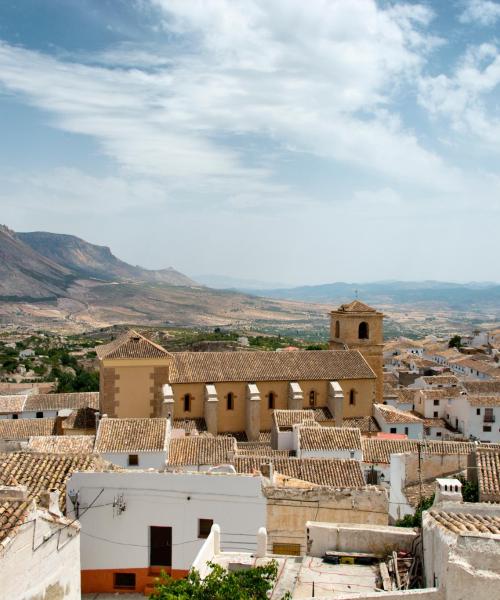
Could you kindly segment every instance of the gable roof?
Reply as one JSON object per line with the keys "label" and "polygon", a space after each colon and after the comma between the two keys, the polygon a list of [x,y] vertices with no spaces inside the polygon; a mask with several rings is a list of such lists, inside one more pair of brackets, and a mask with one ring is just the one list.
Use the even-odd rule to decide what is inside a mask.
{"label": "gable roof", "polygon": [[89,407],[81,408],[72,411],[69,416],[62,421],[62,429],[65,430],[96,430],[96,417],[97,411]]}
{"label": "gable roof", "polygon": [[192,352],[174,353],[169,376],[170,383],[195,383],[281,381],[316,380],[375,379],[375,374],[359,351],[355,350],[311,350],[296,352],[247,351],[227,352]]}
{"label": "gable roof", "polygon": [[478,482],[481,501],[487,501],[500,502],[500,449],[496,450],[492,450],[481,448],[476,452],[478,475]]}
{"label": "gable roof", "polygon": [[477,395],[481,394],[490,395],[500,394],[500,379],[495,380],[489,380],[485,381],[473,380],[462,380],[462,385],[468,394],[472,394]]}
{"label": "gable roof", "polygon": [[340,428],[334,427],[307,427],[303,426],[299,428],[300,450],[312,451],[319,450],[361,450],[361,437],[360,430],[358,429],[344,427]]}
{"label": "gable roof", "polygon": [[219,465],[225,463],[232,463],[237,449],[236,441],[235,437],[223,436],[215,438],[205,437],[189,436],[187,437],[171,439],[169,446],[168,466],[172,466]]}
{"label": "gable roof", "polygon": [[95,451],[99,453],[116,453],[155,452],[165,451],[167,442],[167,418],[112,418],[104,417],[100,421],[96,437]]}
{"label": "gable roof", "polygon": [[307,421],[315,421],[315,415],[313,410],[301,410],[275,409],[272,414],[273,422],[277,429],[286,430],[291,430],[294,425],[301,424]]}
{"label": "gable roof", "polygon": [[56,419],[0,419],[0,440],[28,440],[31,436],[48,435],[53,435],[56,431]]}
{"label": "gable roof", "polygon": [[25,411],[37,411],[52,410],[90,408],[97,410],[99,409],[99,392],[94,392],[55,393],[51,394],[33,394],[28,396],[24,408]]}
{"label": "gable roof", "polygon": [[26,401],[27,395],[0,395],[0,414],[15,413],[22,412],[24,405]]}
{"label": "gable roof", "polygon": [[30,438],[26,449],[33,452],[39,452],[55,454],[90,454],[93,452],[95,436],[89,435],[69,435],[63,436],[52,435],[48,436],[34,436]]}
{"label": "gable roof", "polygon": [[161,346],[153,342],[141,334],[134,330],[130,330],[108,344],[98,346],[94,349],[99,359],[159,359],[170,357],[170,353]]}
{"label": "gable roof", "polygon": [[375,415],[377,415],[377,411],[381,416],[387,423],[400,424],[422,424],[423,422],[421,418],[414,415],[408,412],[400,410],[394,407],[386,405],[380,404],[374,404],[374,408],[376,409]]}
{"label": "gable roof", "polygon": [[471,406],[480,407],[495,407],[500,406],[500,393],[495,395],[472,395],[468,396],[469,402]]}
{"label": "gable roof", "polygon": [[343,304],[339,307],[338,311],[345,312],[357,312],[374,313],[378,312],[375,309],[362,302],[358,300],[355,300],[349,303]]}
{"label": "gable roof", "polygon": [[[448,455],[454,454],[467,455],[477,448],[476,444],[472,442],[444,441],[430,440],[421,441],[413,439],[404,439],[396,440],[392,439],[362,438],[363,462],[372,463],[390,463],[390,455],[409,452],[413,453],[417,453],[419,449],[419,445],[422,452],[427,454]],[[490,444],[488,447],[496,447]]]}
{"label": "gable roof", "polygon": [[363,416],[361,417],[348,417],[344,418],[342,423],[342,427],[359,429],[361,433],[375,433],[381,431],[379,426],[373,416]]}
{"label": "gable roof", "polygon": [[315,458],[308,458],[300,459],[292,457],[288,458],[272,457],[267,458],[254,456],[236,456],[234,462],[236,471],[240,473],[252,473],[260,470],[261,464],[272,462],[275,472],[292,478],[310,482],[317,485],[339,488],[358,488],[365,487],[365,482],[360,462],[355,460],[336,459],[330,458],[323,459]]}

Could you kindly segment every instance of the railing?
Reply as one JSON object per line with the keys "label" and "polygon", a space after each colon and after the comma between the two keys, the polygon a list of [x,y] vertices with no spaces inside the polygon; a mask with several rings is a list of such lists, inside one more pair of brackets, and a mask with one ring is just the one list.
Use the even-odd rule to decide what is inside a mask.
{"label": "railing", "polygon": [[486,423],[495,423],[496,421],[496,417],[495,415],[491,415],[485,414],[484,417],[483,422]]}

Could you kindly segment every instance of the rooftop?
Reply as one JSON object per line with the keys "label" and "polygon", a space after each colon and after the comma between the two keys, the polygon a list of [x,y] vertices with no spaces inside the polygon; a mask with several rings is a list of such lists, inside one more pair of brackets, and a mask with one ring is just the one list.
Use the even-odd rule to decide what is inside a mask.
{"label": "rooftop", "polygon": [[422,423],[422,419],[408,412],[400,410],[394,407],[386,405],[380,404],[374,404],[374,408],[379,412],[382,417],[387,423],[402,424],[417,424]]}
{"label": "rooftop", "polygon": [[273,411],[272,416],[274,424],[278,429],[285,430],[291,430],[294,425],[301,424],[307,421],[315,421],[315,415],[313,410],[295,410],[277,409]]}
{"label": "rooftop", "polygon": [[451,512],[436,510],[431,510],[430,514],[437,523],[442,527],[458,535],[470,533],[475,533],[500,535],[500,517],[494,515],[482,516],[478,514]]}
{"label": "rooftop", "polygon": [[294,458],[279,458],[269,457],[268,461],[264,457],[248,456],[235,456],[234,463],[237,472],[244,473],[259,472],[262,464],[272,462],[276,472],[291,478],[310,482],[317,485],[339,488],[358,488],[366,486],[360,462],[355,460],[307,458],[302,459]]}
{"label": "rooftop", "polygon": [[305,451],[326,450],[361,450],[361,435],[359,429],[343,427],[342,428],[330,427],[308,427],[302,426],[299,431],[300,449]]}
{"label": "rooftop", "polygon": [[169,379],[171,383],[191,383],[241,382],[317,380],[374,379],[376,375],[358,350],[311,350],[298,352],[243,351],[233,352],[186,352],[174,354]]}
{"label": "rooftop", "polygon": [[377,313],[376,309],[373,308],[362,302],[358,300],[355,300],[349,303],[343,304],[338,308],[338,312],[354,312],[373,313]]}
{"label": "rooftop", "polygon": [[34,436],[30,438],[27,446],[27,450],[40,453],[63,454],[89,454],[93,452],[95,436],[89,435],[68,435],[64,436],[50,435],[48,436]]}
{"label": "rooftop", "polygon": [[493,407],[500,406],[500,393],[494,395],[468,395],[469,402],[471,406],[482,407]]}
{"label": "rooftop", "polygon": [[99,453],[128,452],[158,452],[166,450],[167,438],[167,418],[101,418],[96,438],[95,451]]}
{"label": "rooftop", "polygon": [[215,466],[226,463],[232,463],[237,449],[235,438],[226,436],[214,438],[204,437],[189,436],[182,438],[175,438],[170,441],[168,461],[168,466],[185,466],[208,465]]}
{"label": "rooftop", "polygon": [[348,417],[343,419],[342,427],[359,429],[363,433],[372,433],[379,432],[380,428],[374,417],[370,416],[364,416],[362,417]]}
{"label": "rooftop", "polygon": [[99,410],[99,392],[77,392],[75,393],[34,394],[27,396],[26,402],[24,406],[24,411],[39,411],[50,410],[73,409],[78,409],[88,407]]}
{"label": "rooftop", "polygon": [[97,346],[95,350],[99,359],[160,359],[170,357],[170,353],[161,346],[153,342],[141,334],[134,330],[130,330],[108,344]]}
{"label": "rooftop", "polygon": [[13,413],[22,412],[27,396],[28,395],[0,395],[0,414]]}
{"label": "rooftop", "polygon": [[498,380],[479,381],[477,380],[464,380],[461,382],[463,387],[467,392],[469,394],[477,395],[481,394],[488,395],[493,395],[500,394],[500,379]]}
{"label": "rooftop", "polygon": [[500,448],[497,450],[489,450],[481,448],[477,450],[478,483],[481,497],[487,497],[491,500],[500,502]]}
{"label": "rooftop", "polygon": [[26,440],[33,436],[45,436],[54,434],[56,429],[56,419],[0,419],[0,440]]}

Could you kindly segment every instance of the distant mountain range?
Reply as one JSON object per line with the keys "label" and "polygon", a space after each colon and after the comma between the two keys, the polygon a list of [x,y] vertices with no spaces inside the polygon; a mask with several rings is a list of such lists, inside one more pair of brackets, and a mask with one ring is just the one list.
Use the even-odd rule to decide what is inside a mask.
{"label": "distant mountain range", "polygon": [[193,275],[192,278],[199,283],[215,289],[236,290],[244,290],[246,291],[257,290],[261,291],[266,289],[289,288],[288,284],[277,282],[268,282],[260,280],[242,278],[222,275],[210,274],[206,274],[204,275]]}
{"label": "distant mountain range", "polygon": [[239,291],[251,293],[255,295],[278,299],[328,304],[336,304],[349,301],[357,296],[365,302],[375,305],[392,304],[390,305],[423,303],[427,304],[438,303],[450,309],[457,308],[462,309],[468,305],[480,304],[498,306],[500,302],[500,285],[492,282],[472,282],[463,284],[437,281],[408,282],[400,281],[384,281],[371,283],[347,283],[341,282],[318,285],[271,289],[240,289]]}

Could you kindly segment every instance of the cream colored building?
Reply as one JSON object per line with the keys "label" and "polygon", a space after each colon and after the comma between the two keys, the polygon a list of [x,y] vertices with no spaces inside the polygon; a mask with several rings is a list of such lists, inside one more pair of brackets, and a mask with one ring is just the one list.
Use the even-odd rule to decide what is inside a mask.
{"label": "cream colored building", "polygon": [[[341,332],[349,349],[340,348],[331,350],[286,352],[252,351],[232,352],[187,352],[171,353],[133,330],[116,340],[96,349],[100,362],[100,393],[101,411],[110,417],[131,418],[169,416],[175,419],[204,419],[209,433],[244,432],[249,440],[257,440],[260,431],[270,431],[272,423],[272,414],[275,409],[328,409],[334,419],[335,406],[339,407],[338,393],[342,395],[342,418],[349,418],[372,415],[372,405],[376,401],[379,379],[382,390],[382,314],[367,306],[365,314],[359,307],[366,307],[357,301],[335,312],[335,322],[340,321]],[[368,328],[368,337],[355,347],[350,334],[361,314]],[[372,365],[380,366],[379,376]],[[380,362],[377,357],[380,349]]]}

